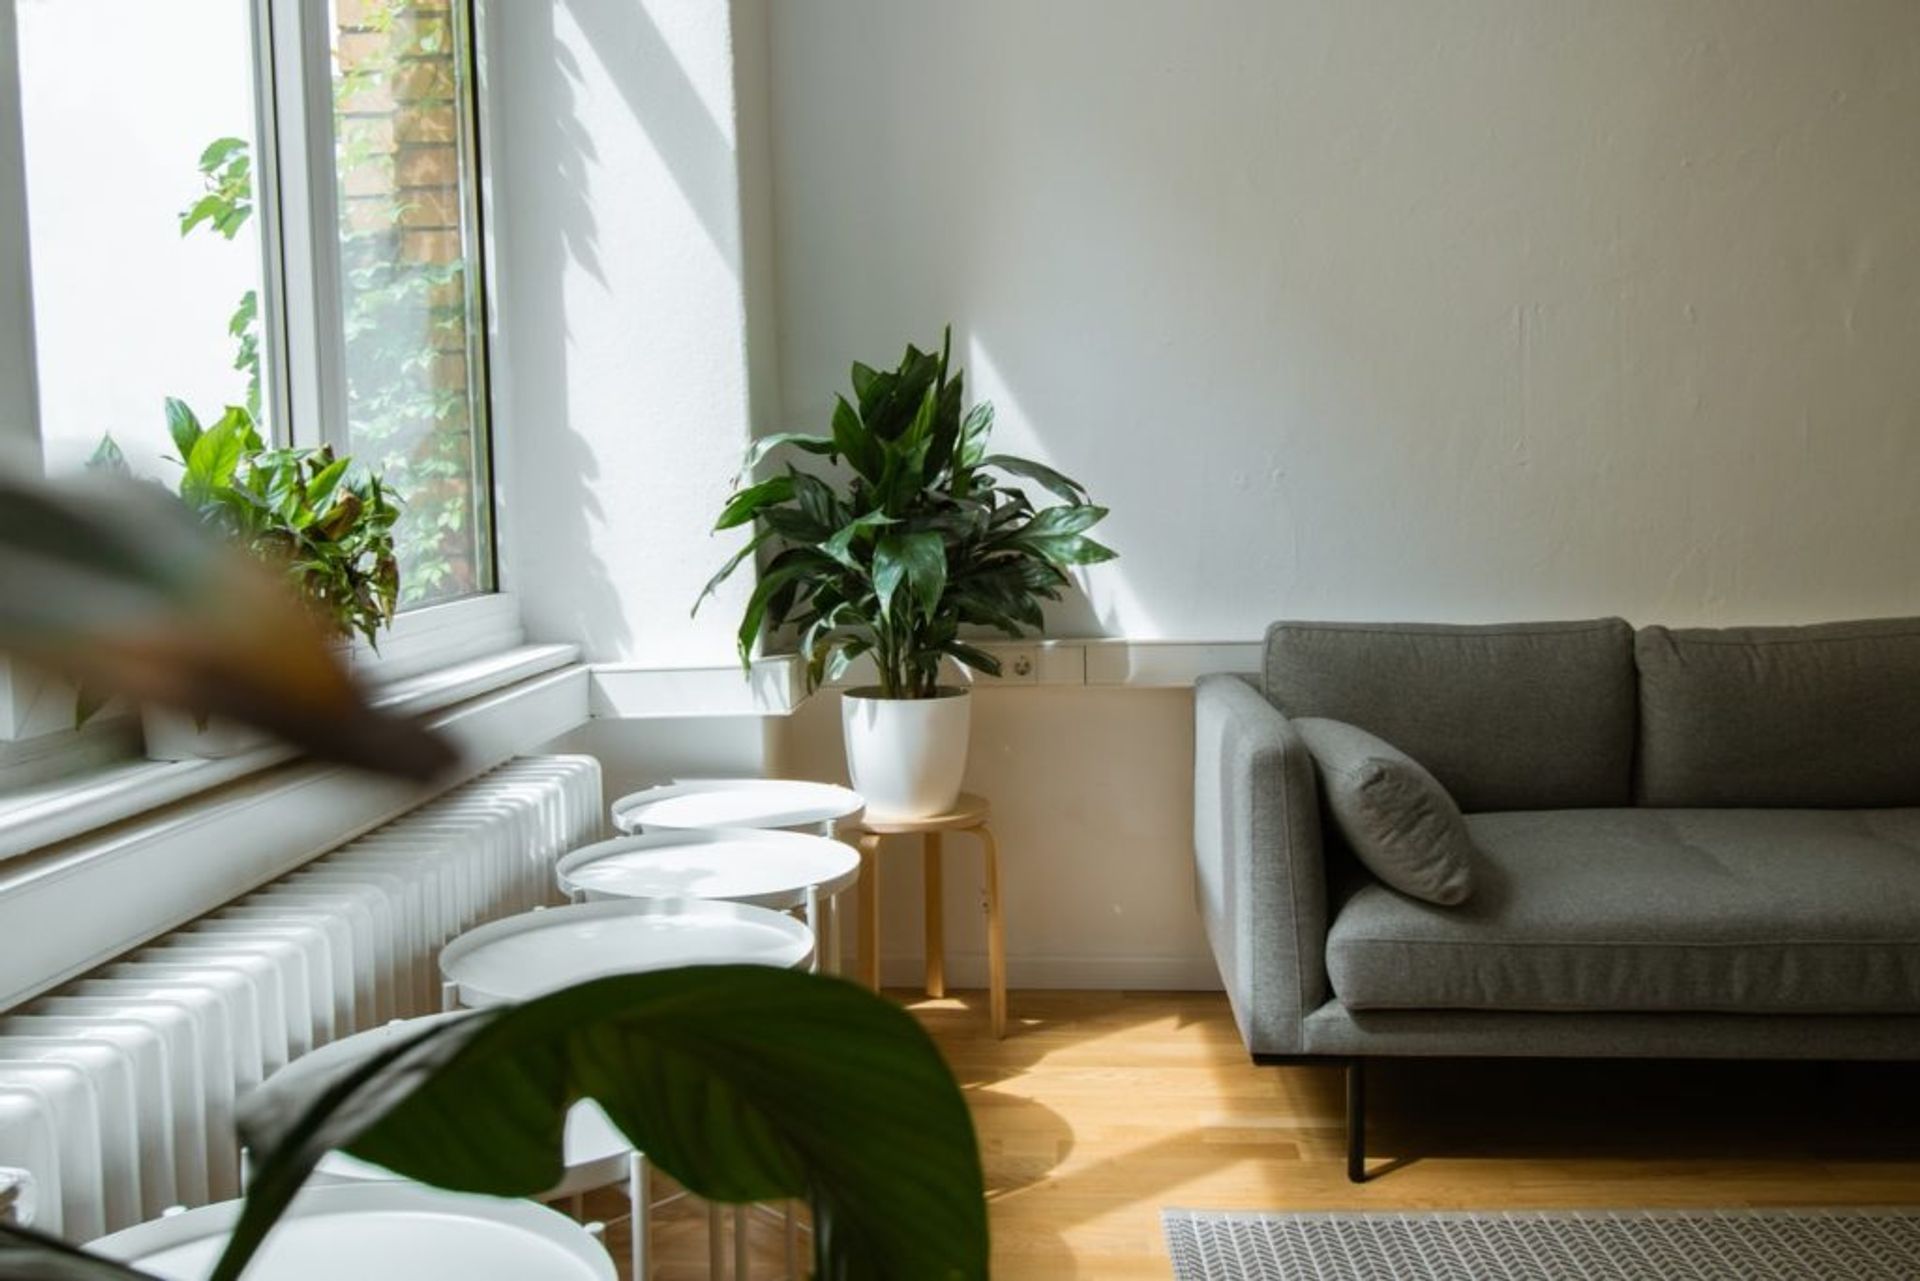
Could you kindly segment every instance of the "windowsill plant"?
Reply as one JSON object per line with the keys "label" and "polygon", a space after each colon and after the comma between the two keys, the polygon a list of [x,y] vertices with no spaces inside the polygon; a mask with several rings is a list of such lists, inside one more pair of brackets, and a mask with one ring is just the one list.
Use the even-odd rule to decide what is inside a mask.
{"label": "windowsill plant", "polygon": [[[167,426],[183,469],[177,496],[200,522],[283,574],[345,659],[345,649],[357,636],[377,648],[379,633],[393,621],[401,582],[392,531],[399,509],[383,481],[324,446],[312,449],[269,448],[247,409],[233,405],[207,426],[178,398],[166,403]],[[200,716],[152,708],[142,710],[149,757],[166,760],[230,756],[265,743],[261,734]],[[94,455],[96,466],[124,473],[125,463],[109,436]],[[99,707],[100,699],[83,689],[78,713],[83,720]]]}

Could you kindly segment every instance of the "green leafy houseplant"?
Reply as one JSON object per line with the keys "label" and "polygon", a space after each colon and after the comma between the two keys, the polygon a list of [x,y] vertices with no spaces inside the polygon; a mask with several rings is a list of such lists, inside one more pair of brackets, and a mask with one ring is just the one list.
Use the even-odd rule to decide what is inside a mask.
{"label": "green leafy houseplant", "polygon": [[170,398],[166,404],[167,425],[184,468],[179,497],[201,518],[268,563],[284,566],[293,585],[340,639],[358,636],[377,646],[378,632],[392,621],[401,587],[392,531],[399,509],[380,477],[356,469],[351,458],[336,457],[329,445],[314,449],[267,448],[247,410],[231,406],[214,424],[205,427],[182,401]]}
{"label": "green leafy houseplant", "polygon": [[[1116,555],[1085,532],[1107,515],[1077,482],[1040,463],[988,452],[994,409],[984,401],[963,413],[963,374],[949,369],[950,329],[937,355],[909,346],[897,369],[885,373],[856,362],[852,367],[853,402],[838,397],[829,435],[790,432],[763,437],[751,446],[715,529],[755,525],[753,537],[709,582],[701,601],[764,545],[774,549],[746,606],[738,634],[742,663],[749,661],[756,640],[789,624],[798,630],[810,688],[838,676],[855,657],[872,655],[884,699],[933,698],[943,658],[997,676],[999,661],[962,637],[962,627],[986,627],[1016,638],[1043,625],[1041,601],[1059,599],[1071,567],[1107,561]],[[782,447],[846,464],[833,480],[788,465],[783,473],[754,482],[755,466]],[[1016,480],[1032,481],[1061,501],[1039,508]]]}

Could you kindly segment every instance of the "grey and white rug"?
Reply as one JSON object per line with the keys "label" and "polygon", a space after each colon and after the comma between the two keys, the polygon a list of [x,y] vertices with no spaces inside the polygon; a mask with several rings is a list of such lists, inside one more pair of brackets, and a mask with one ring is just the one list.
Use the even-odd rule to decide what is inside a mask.
{"label": "grey and white rug", "polygon": [[1855,1281],[1920,1278],[1920,1210],[1665,1211],[1231,1214],[1169,1209],[1162,1214],[1177,1281],[1616,1281],[1766,1281],[1813,1278]]}

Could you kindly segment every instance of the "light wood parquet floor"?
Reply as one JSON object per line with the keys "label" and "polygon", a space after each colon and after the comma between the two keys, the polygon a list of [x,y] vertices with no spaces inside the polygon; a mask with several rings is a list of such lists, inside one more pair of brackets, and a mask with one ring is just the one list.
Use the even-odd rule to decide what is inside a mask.
{"label": "light wood parquet floor", "polygon": [[[1258,1068],[1249,1063],[1219,993],[1018,993],[1006,1041],[991,1038],[982,993],[934,1002],[903,993],[945,1051],[973,1106],[988,1179],[997,1281],[1125,1281],[1169,1276],[1158,1220],[1162,1207],[1260,1210],[1735,1206],[1920,1203],[1920,1068],[1904,1065],[1509,1062],[1388,1062],[1370,1075],[1371,1153],[1380,1177],[1358,1188],[1344,1179],[1342,1076],[1333,1068]],[[656,1281],[690,1281],[707,1276],[704,1212],[690,1204],[663,1211],[655,1230]],[[755,1222],[755,1281],[780,1276],[778,1223]],[[623,1227],[614,1226],[611,1244],[624,1257]],[[618,1207],[603,1198],[592,1211],[612,1216]]]}

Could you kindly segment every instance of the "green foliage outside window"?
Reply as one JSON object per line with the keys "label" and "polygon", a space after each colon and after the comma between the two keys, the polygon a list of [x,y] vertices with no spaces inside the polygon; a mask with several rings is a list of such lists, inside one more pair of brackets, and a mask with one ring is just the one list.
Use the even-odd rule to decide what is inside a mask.
{"label": "green foliage outside window", "polygon": [[[417,605],[487,589],[485,550],[486,495],[478,492],[474,414],[481,398],[471,361],[469,287],[464,247],[441,261],[410,248],[409,236],[418,237],[417,203],[389,180],[369,193],[355,179],[392,165],[395,131],[410,120],[438,130],[455,112],[445,16],[416,15],[407,0],[370,3],[358,21],[365,32],[379,36],[335,79],[336,166],[345,195],[339,231],[348,428],[353,455],[403,501],[392,530],[400,568],[399,604]],[[202,229],[232,241],[255,210],[251,157],[246,139],[224,136],[209,144],[198,161],[203,193],[179,218],[182,235]],[[231,315],[227,331],[236,344],[234,368],[247,375],[246,409],[256,422],[262,419],[259,296],[249,289]]]}

